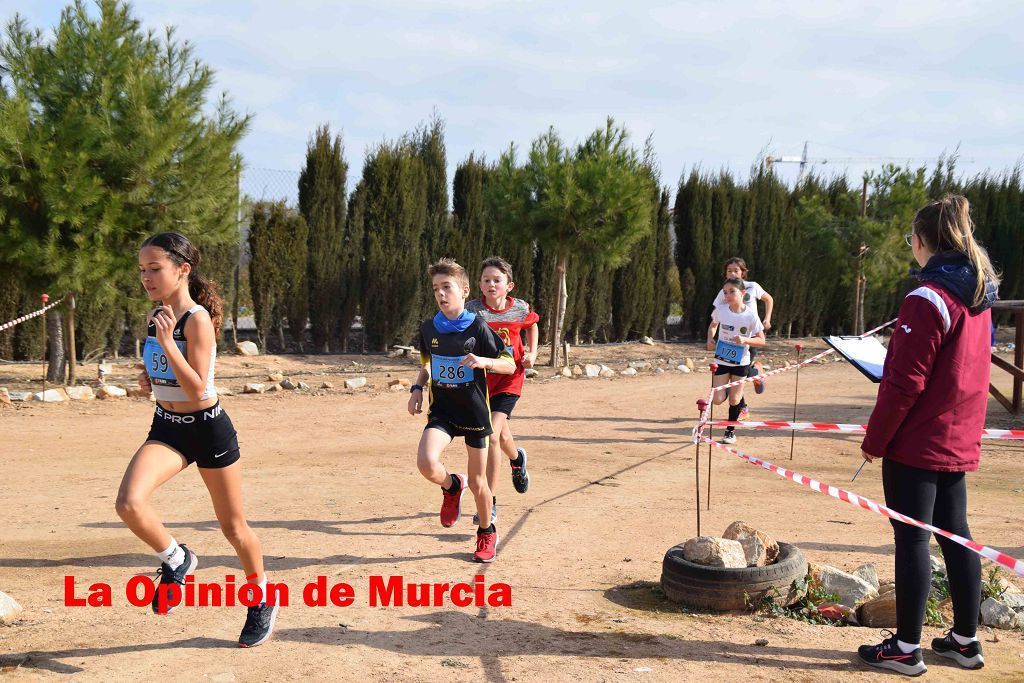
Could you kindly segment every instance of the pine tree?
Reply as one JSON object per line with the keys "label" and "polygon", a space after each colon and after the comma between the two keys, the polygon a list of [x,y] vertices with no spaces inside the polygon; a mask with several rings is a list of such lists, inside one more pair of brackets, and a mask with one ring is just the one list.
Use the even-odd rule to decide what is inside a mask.
{"label": "pine tree", "polygon": [[[352,259],[358,262],[359,250],[353,249],[346,233],[346,186],[348,166],[344,158],[344,150],[341,135],[332,138],[328,125],[319,127],[308,143],[305,165],[298,180],[298,194],[299,208],[308,227],[308,297],[314,349],[326,353],[330,351],[331,342],[339,333],[342,339],[347,338],[347,327],[341,327],[345,303],[351,295],[343,289],[343,279],[353,269]],[[337,348],[344,346],[342,341]]]}
{"label": "pine tree", "polygon": [[[148,304],[137,287],[136,264],[138,245],[149,234],[173,230],[186,234],[202,249],[236,240],[236,146],[248,127],[248,118],[234,114],[225,98],[210,108],[207,96],[214,79],[212,71],[196,59],[192,45],[178,41],[169,29],[163,37],[144,31],[125,1],[100,0],[98,17],[92,17],[84,1],[78,0],[64,10],[51,39],[45,41],[42,31],[30,29],[19,15],[9,24],[0,51],[5,76],[0,108],[0,175],[5,181],[0,203],[0,253],[30,280],[44,283],[56,295],[74,291],[84,310],[140,313]],[[79,313],[77,338],[82,349],[103,348],[124,329],[124,313],[115,313],[104,326]],[[124,292],[135,293],[129,304],[121,298]]]}
{"label": "pine tree", "polygon": [[496,168],[491,194],[495,217],[506,230],[523,233],[556,258],[558,293],[552,339],[552,365],[557,365],[567,301],[566,272],[571,252],[593,264],[614,267],[624,262],[630,249],[650,228],[649,178],[644,171],[640,154],[629,145],[628,132],[608,118],[606,126],[596,131],[573,151],[567,149],[553,129],[535,140],[525,167],[517,167],[513,148],[503,155]]}

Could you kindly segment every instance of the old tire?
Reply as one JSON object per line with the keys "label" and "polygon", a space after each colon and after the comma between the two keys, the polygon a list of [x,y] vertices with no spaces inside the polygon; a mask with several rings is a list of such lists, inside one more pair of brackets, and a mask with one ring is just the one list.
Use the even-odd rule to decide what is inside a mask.
{"label": "old tire", "polygon": [[776,563],[762,567],[728,568],[713,567],[696,564],[683,558],[683,544],[672,547],[664,556],[661,583],[667,599],[691,607],[715,611],[731,611],[748,609],[751,604],[758,604],[766,594],[777,597],[780,602],[787,603],[800,596],[791,595],[791,586],[794,581],[799,581],[806,577],[808,566],[802,552],[794,545],[779,542],[780,552]]}

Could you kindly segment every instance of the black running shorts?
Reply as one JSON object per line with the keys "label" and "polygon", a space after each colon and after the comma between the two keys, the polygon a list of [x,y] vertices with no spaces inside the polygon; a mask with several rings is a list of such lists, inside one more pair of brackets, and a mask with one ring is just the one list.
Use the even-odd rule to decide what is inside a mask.
{"label": "black running shorts", "polygon": [[733,375],[739,377],[745,377],[757,375],[756,371],[751,375],[750,372],[751,365],[729,366],[720,363],[714,375]]}
{"label": "black running shorts", "polygon": [[461,428],[455,425],[450,421],[441,417],[429,417],[425,429],[437,429],[447,434],[454,439],[457,437],[464,437],[466,445],[472,448],[488,448],[488,436],[492,433],[489,426],[481,431],[472,431]]}
{"label": "black running shorts", "polygon": [[199,468],[222,468],[231,465],[240,458],[237,434],[229,417],[219,402],[210,408],[190,413],[178,413],[157,406],[147,440],[165,444],[185,457],[188,464],[196,463]]}
{"label": "black running shorts", "polygon": [[489,401],[491,413],[499,412],[504,414],[510,418],[520,396],[512,393],[504,392],[491,396]]}

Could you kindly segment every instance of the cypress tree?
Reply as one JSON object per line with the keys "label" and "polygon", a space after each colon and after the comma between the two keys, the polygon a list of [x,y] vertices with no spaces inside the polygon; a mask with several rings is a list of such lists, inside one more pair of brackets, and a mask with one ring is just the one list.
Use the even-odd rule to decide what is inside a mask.
{"label": "cypress tree", "polygon": [[429,291],[425,273],[426,260],[423,254],[423,233],[427,220],[427,175],[422,159],[407,138],[394,143],[380,143],[366,158],[361,183],[365,193],[365,208],[363,214],[365,249],[365,271],[363,312],[366,343],[370,349],[382,351],[395,342],[408,343],[423,311],[424,290]]}
{"label": "cypress tree", "polygon": [[[342,327],[341,322],[348,293],[343,290],[343,280],[353,267],[350,261],[358,260],[359,250],[354,248],[346,233],[346,187],[348,166],[344,158],[344,150],[341,134],[333,138],[328,125],[320,126],[308,142],[305,164],[298,180],[298,195],[299,209],[308,227],[308,299],[314,349],[328,354],[332,339],[347,337],[347,327]],[[337,349],[344,345],[336,343]]]}

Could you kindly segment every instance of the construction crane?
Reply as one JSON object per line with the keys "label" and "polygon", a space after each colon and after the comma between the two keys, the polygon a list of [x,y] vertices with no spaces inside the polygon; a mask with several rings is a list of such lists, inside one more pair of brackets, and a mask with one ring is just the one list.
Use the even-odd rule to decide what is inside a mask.
{"label": "construction crane", "polygon": [[[922,162],[938,162],[942,157],[917,158],[897,157],[852,157],[808,158],[808,142],[805,141],[801,156],[790,155],[780,156],[766,155],[764,159],[767,169],[771,170],[774,163],[799,163],[799,169],[797,185],[801,184],[805,176],[807,164],[854,163],[874,163],[891,162],[895,163]],[[965,159],[965,163],[973,163],[973,159]]]}

